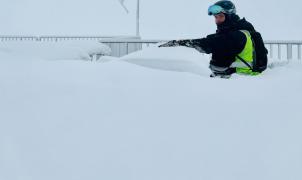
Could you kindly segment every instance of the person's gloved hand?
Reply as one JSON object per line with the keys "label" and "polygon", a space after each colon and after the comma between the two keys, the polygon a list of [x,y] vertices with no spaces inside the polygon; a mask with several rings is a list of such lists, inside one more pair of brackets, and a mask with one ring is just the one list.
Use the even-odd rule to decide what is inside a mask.
{"label": "person's gloved hand", "polygon": [[194,48],[195,49],[201,53],[206,53],[206,51],[195,42],[193,41],[195,40],[173,40],[171,41],[170,41],[159,46],[157,47],[173,47],[182,46],[190,48]]}
{"label": "person's gloved hand", "polygon": [[162,47],[173,47],[178,46],[178,44],[176,40],[171,40],[173,41],[170,41],[159,46],[157,46],[161,48]]}

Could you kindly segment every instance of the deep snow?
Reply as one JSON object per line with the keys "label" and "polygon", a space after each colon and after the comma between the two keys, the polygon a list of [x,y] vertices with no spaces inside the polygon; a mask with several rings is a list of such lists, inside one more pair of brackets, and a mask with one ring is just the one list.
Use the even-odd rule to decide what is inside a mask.
{"label": "deep snow", "polygon": [[111,55],[111,49],[106,45],[98,42],[90,41],[64,41],[60,42],[50,41],[43,42],[35,41],[26,41],[20,42],[9,41],[5,42],[0,42],[0,53],[9,55],[11,60],[14,55],[14,59],[32,59],[57,60],[92,60],[92,56],[98,54],[107,55]]}
{"label": "deep snow", "polygon": [[294,61],[287,65],[268,70],[262,76],[252,77],[235,75],[229,80],[209,78],[208,57],[187,48],[153,48],[118,59],[103,56],[98,62],[64,60],[56,61],[18,56],[13,53],[0,52],[0,180],[54,180],[81,180],[85,179],[94,180],[98,179],[117,180],[168,180],[200,179],[211,180],[282,180],[286,179],[297,180],[302,179],[302,145],[301,141],[302,113],[302,64]]}

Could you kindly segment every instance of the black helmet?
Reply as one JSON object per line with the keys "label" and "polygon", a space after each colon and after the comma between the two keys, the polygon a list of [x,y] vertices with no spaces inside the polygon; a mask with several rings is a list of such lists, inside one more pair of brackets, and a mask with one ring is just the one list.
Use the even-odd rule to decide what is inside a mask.
{"label": "black helmet", "polygon": [[220,13],[229,14],[236,14],[236,9],[235,4],[228,0],[222,0],[215,3],[215,4],[209,7],[208,11],[208,15],[215,15]]}

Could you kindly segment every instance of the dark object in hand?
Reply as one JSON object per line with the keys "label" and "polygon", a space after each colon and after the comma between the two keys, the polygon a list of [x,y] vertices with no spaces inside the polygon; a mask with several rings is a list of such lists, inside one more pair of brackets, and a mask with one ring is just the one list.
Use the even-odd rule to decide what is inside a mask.
{"label": "dark object in hand", "polygon": [[160,47],[172,47],[179,46],[178,42],[179,41],[174,40],[170,41],[159,46]]}

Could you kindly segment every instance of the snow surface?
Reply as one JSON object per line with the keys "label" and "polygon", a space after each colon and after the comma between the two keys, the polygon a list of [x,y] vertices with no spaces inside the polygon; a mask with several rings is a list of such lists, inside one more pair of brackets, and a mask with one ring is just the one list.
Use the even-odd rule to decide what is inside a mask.
{"label": "snow surface", "polygon": [[179,47],[171,48],[163,48],[151,47],[141,51],[127,55],[121,58],[123,60],[135,64],[151,68],[158,69],[174,71],[183,72],[187,72],[208,77],[210,73],[209,66],[209,56],[200,53],[194,49],[190,48]]}
{"label": "snow surface", "polygon": [[225,180],[298,180],[302,179],[302,145],[301,141],[302,115],[302,64],[294,61],[286,65],[267,70],[262,76],[252,77],[235,75],[229,80],[209,78],[208,62],[210,57],[198,54],[187,48],[153,48],[121,58],[103,57],[98,62],[61,60],[51,61],[46,58],[33,58],[17,56],[14,52],[0,52],[0,180],[81,180],[85,179],[128,180],[182,180],[186,179]]}
{"label": "snow surface", "polygon": [[74,41],[54,42],[48,41],[50,42],[35,42],[37,41],[32,42],[28,41],[20,42],[7,41],[9,42],[0,42],[0,53],[7,53],[12,56],[18,56],[24,58],[31,58],[51,60],[63,60],[61,59],[70,60],[76,60],[74,59],[83,60],[91,60],[91,56],[96,54],[111,55],[111,49],[107,45],[92,41]]}

